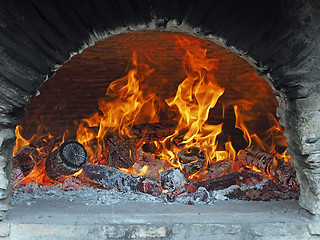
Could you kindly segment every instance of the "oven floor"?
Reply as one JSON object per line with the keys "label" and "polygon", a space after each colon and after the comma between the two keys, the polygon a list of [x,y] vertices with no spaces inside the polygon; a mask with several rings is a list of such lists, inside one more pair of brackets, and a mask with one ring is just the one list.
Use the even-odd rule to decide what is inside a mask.
{"label": "oven floor", "polygon": [[261,202],[224,201],[218,201],[213,205],[195,205],[150,203],[128,202],[111,205],[87,205],[82,199],[71,202],[67,199],[35,199],[32,204],[17,203],[12,205],[9,217],[5,222],[0,223],[0,235],[5,239],[33,240],[42,239],[48,240],[53,239],[61,239],[65,240],[74,239],[82,240],[111,239],[200,239],[289,239],[318,239],[320,232],[320,221],[313,220],[302,212],[296,200]]}

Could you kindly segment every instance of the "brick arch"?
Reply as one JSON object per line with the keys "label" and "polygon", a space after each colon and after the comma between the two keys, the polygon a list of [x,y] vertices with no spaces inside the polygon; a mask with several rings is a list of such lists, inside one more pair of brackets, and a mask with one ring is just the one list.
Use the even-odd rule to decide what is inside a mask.
{"label": "brick arch", "polygon": [[[319,72],[319,31],[318,27],[319,17],[319,3],[310,0],[298,1],[284,1],[272,0],[252,1],[220,0],[214,1],[154,0],[130,1],[126,0],[100,1],[62,1],[18,0],[9,1],[0,0],[0,75],[0,110],[1,166],[0,177],[7,180],[10,175],[11,169],[8,159],[10,159],[14,142],[14,129],[18,120],[24,113],[25,107],[33,96],[35,96],[40,85],[54,74],[56,70],[72,56],[91,45],[97,40],[120,32],[149,29],[185,32],[221,43],[230,50],[236,52],[243,57],[252,60],[259,74],[270,76],[273,87],[278,91],[280,107],[279,112],[283,125],[287,128],[288,144],[294,159],[300,180],[303,181],[300,204],[313,213],[320,213],[320,195],[316,186],[318,175],[311,172],[319,168],[320,137],[317,123],[319,110],[317,104],[309,104],[319,100],[319,82],[317,77]],[[2,202],[8,201],[8,182],[2,181],[4,185],[0,188]],[[312,126],[311,130],[304,125]]]}

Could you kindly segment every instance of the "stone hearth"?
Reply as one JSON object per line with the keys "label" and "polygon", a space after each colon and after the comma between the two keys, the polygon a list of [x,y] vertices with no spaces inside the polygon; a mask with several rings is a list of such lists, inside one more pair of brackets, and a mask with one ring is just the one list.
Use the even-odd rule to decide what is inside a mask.
{"label": "stone hearth", "polygon": [[[103,239],[168,239],[172,240],[189,239],[207,240],[212,239],[264,239],[268,240],[305,239],[316,239],[320,236],[319,219],[313,219],[303,214],[299,213],[297,201],[245,202],[217,201],[215,205],[196,205],[172,204],[166,205],[155,203],[128,202],[106,206],[86,205],[80,200],[76,200],[70,204],[69,199],[62,199],[58,200],[34,200],[30,206],[23,204],[14,204],[11,211],[9,221],[0,223],[0,235],[6,239],[17,239],[21,240],[28,239],[44,239],[48,240],[59,239],[86,239],[90,240]],[[54,209],[49,213],[47,209]]]}

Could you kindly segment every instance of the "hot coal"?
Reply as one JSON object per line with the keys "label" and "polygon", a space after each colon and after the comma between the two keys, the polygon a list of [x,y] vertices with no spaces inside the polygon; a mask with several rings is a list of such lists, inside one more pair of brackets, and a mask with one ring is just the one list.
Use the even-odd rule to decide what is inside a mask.
{"label": "hot coal", "polygon": [[281,159],[277,158],[270,154],[261,151],[253,147],[251,147],[244,150],[240,150],[238,155],[238,159],[246,166],[255,167],[260,170],[263,174],[269,175],[274,179],[284,184],[291,185],[296,183],[296,173],[294,167],[291,163],[285,162]]}
{"label": "hot coal", "polygon": [[[247,149],[240,152],[238,158],[234,161],[227,159],[212,163],[206,163],[205,154],[196,147],[186,148],[179,152],[176,160],[184,171],[172,167],[168,161],[162,159],[157,156],[156,148],[147,153],[141,148],[136,152],[131,142],[118,136],[109,136],[107,148],[103,150],[103,158],[108,160],[102,163],[110,165],[92,165],[88,164],[83,167],[83,174],[66,187],[57,186],[62,189],[75,190],[81,186],[89,183],[88,178],[93,186],[104,188],[113,188],[125,192],[136,192],[147,193],[158,197],[161,196],[170,202],[176,201],[191,204],[198,202],[206,202],[211,198],[212,192],[223,191],[232,186],[249,186],[248,190],[241,187],[235,188],[233,192],[228,190],[225,194],[232,198],[247,200],[260,200],[296,198],[299,193],[299,187],[294,183],[290,185],[295,176],[291,171],[292,167],[285,170],[284,166],[292,164],[275,159],[272,155],[253,149]],[[56,150],[50,153],[57,141],[51,140],[47,146],[44,142],[40,144],[27,146],[18,151],[13,159],[14,171],[14,176],[13,186],[17,186],[21,183],[26,184],[32,181],[32,179],[23,180],[33,169],[37,169],[39,163],[46,159],[45,171],[53,182],[49,183],[54,188],[58,183],[63,184],[71,173],[66,171],[64,165],[76,166],[77,170],[81,168],[85,154],[80,151],[85,151],[82,145],[74,141],[64,143]],[[131,174],[117,169],[124,166],[129,168]],[[248,167],[255,167],[262,172],[251,171]],[[231,172],[234,168],[236,163],[238,172]],[[56,160],[61,158],[62,164]],[[270,181],[271,177],[277,182]],[[148,170],[143,172],[143,168]]]}
{"label": "hot coal", "polygon": [[107,167],[103,165],[99,165],[85,164],[83,167],[83,174],[93,182],[102,186],[106,188],[115,188],[121,191],[125,192],[130,191],[137,192],[141,192],[151,194],[157,196],[161,195],[162,191],[162,187],[158,184],[150,180],[148,180],[142,177],[129,174],[121,170],[111,167]]}
{"label": "hot coal", "polygon": [[210,163],[207,168],[202,171],[200,171],[197,175],[192,178],[195,180],[202,180],[206,179],[207,180],[212,179],[223,176],[224,175],[230,170],[233,163],[232,162],[230,159],[225,159],[227,160],[222,160],[214,163]]}
{"label": "hot coal", "polygon": [[17,151],[15,155],[12,160],[12,164],[14,169],[20,169],[24,176],[27,176],[33,169],[36,163],[41,159],[41,155],[39,151],[38,151],[36,147],[29,145],[24,146],[24,147]]}
{"label": "hot coal", "polygon": [[241,176],[241,174],[237,172],[231,172],[227,174],[226,175],[213,179],[202,181],[192,181],[187,184],[186,187],[187,188],[189,192],[193,192],[197,191],[200,187],[202,187],[209,191],[210,190],[218,190],[227,188],[233,185],[236,185],[239,180]]}
{"label": "hot coal", "polygon": [[189,147],[189,148],[181,150],[177,155],[178,155],[178,160],[181,166],[183,171],[188,175],[191,175],[201,170],[205,165],[206,158],[204,152],[199,149],[200,148],[194,147]]}

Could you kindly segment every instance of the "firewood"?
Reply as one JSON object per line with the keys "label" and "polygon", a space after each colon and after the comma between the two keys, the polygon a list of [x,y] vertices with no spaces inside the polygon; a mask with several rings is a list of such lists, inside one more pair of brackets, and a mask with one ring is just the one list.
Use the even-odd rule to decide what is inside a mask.
{"label": "firewood", "polygon": [[186,181],[184,175],[179,169],[173,168],[174,169],[166,170],[160,172],[159,181],[163,189],[167,190],[171,192],[176,190],[182,187],[186,184]]}
{"label": "firewood", "polygon": [[272,155],[268,153],[263,152],[253,147],[251,147],[244,150],[240,150],[237,157],[243,164],[249,167],[255,167],[263,173],[271,177],[275,180],[287,185],[291,185],[295,183],[296,173],[294,167],[291,163],[285,162],[281,159],[277,158]]}
{"label": "firewood", "polygon": [[45,165],[46,172],[49,178],[54,181],[62,180],[65,176],[69,176],[79,171],[86,162],[87,158],[87,154],[85,149],[82,144],[76,141],[67,141],[69,142],[64,142],[61,146],[50,154],[49,155],[46,160]]}
{"label": "firewood", "polygon": [[222,160],[214,163],[210,163],[206,169],[201,171],[191,178],[194,180],[207,180],[220,177],[224,175],[225,173],[229,171],[232,165],[232,161],[229,159],[225,159],[227,160]]}
{"label": "firewood", "polygon": [[15,153],[15,155],[12,159],[12,164],[14,169],[20,169],[24,176],[27,176],[33,169],[35,165],[41,158],[41,154],[36,147],[29,145],[27,145],[22,148]]}
{"label": "firewood", "polygon": [[188,190],[188,192],[194,192],[198,190],[198,188],[203,187],[207,190],[209,191],[212,190],[219,190],[224,189],[230,187],[228,186],[236,185],[239,180],[241,176],[241,174],[237,172],[231,172],[226,175],[216,178],[204,181],[192,181],[190,182],[185,186]]}
{"label": "firewood", "polygon": [[132,167],[134,163],[134,157],[135,153],[133,147],[125,140],[116,135],[114,135],[108,139],[108,149],[109,153],[107,158],[107,162],[110,167],[120,168],[124,168],[128,169]]}
{"label": "firewood", "polygon": [[242,189],[238,188],[234,189],[233,191],[227,194],[227,196],[231,199],[247,200],[251,200],[268,201],[272,199],[298,199],[299,195],[299,188],[296,186],[289,187],[284,185],[279,182],[275,182],[271,180],[267,180],[266,182],[260,182],[260,187],[254,186],[247,188]]}
{"label": "firewood", "polygon": [[147,167],[147,171],[143,173],[143,177],[147,178],[154,181],[157,181],[159,176],[159,172],[164,169],[169,169],[171,166],[169,162],[163,159],[159,159],[155,157],[155,155],[151,153],[145,152],[141,149],[139,149],[136,154],[135,160],[135,164],[133,166],[133,174],[137,175],[141,175],[141,170],[145,167]]}
{"label": "firewood", "polygon": [[61,144],[62,140],[61,136],[56,138],[54,138],[48,139],[50,138],[44,139],[43,139],[32,144],[36,147],[36,148],[40,150],[44,155],[47,155],[51,153],[57,147]]}
{"label": "firewood", "polygon": [[187,175],[188,176],[193,174],[201,170],[205,165],[206,158],[205,155],[199,148],[195,147],[189,147],[189,148],[181,150],[177,155],[178,155],[178,160],[180,164],[182,169]]}
{"label": "firewood", "polygon": [[133,125],[132,129],[131,130],[133,134],[139,140],[144,138],[145,142],[150,142],[165,138],[166,137],[173,134],[175,132],[176,126],[164,126],[159,123],[150,123],[146,124],[139,124]]}
{"label": "firewood", "polygon": [[82,169],[83,169],[83,174],[93,182],[102,186],[106,188],[115,188],[121,191],[125,192],[130,191],[147,193],[156,196],[162,195],[162,187],[157,183],[139,176],[129,174],[121,170],[112,167],[108,167],[103,165],[99,165],[85,164]]}

